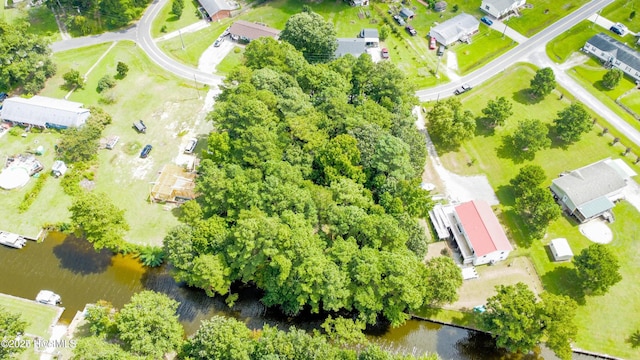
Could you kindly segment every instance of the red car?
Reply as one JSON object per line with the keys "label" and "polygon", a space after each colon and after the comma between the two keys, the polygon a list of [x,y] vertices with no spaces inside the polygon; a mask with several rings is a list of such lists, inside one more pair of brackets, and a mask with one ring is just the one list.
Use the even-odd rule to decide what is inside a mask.
{"label": "red car", "polygon": [[429,48],[432,50],[436,49],[437,44],[436,41],[435,37],[431,37],[430,39],[430,43]]}
{"label": "red car", "polygon": [[387,48],[382,48],[381,53],[381,58],[384,59],[388,59],[389,57],[389,52]]}

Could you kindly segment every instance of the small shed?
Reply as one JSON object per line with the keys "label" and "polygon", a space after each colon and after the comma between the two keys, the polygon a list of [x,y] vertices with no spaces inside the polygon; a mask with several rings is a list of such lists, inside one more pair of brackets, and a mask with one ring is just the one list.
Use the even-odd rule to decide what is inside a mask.
{"label": "small shed", "polygon": [[447,3],[444,1],[439,1],[434,4],[434,10],[437,12],[441,12],[445,11],[447,7]]}
{"label": "small shed", "polygon": [[64,176],[64,175],[67,171],[67,167],[65,163],[64,162],[60,160],[56,160],[53,164],[52,169],[52,174],[56,177]]}
{"label": "small shed", "polygon": [[402,8],[399,14],[403,19],[407,20],[411,20],[414,18],[415,14],[413,11],[407,8]]}
{"label": "small shed", "polygon": [[558,238],[551,241],[549,245],[551,251],[555,261],[568,261],[573,257],[573,253],[566,239],[564,238]]}

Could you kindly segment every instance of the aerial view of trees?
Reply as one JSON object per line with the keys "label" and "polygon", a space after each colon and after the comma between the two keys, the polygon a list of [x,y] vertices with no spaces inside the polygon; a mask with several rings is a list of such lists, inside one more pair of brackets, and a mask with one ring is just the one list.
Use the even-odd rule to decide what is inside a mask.
{"label": "aerial view of trees", "polygon": [[98,250],[105,248],[115,251],[119,250],[124,244],[124,235],[129,229],[128,223],[124,217],[124,210],[118,208],[110,202],[109,198],[105,193],[87,192],[82,191],[74,200],[69,209],[71,216],[71,225],[74,230],[93,244],[94,248]]}
{"label": "aerial view of trees", "polygon": [[615,254],[605,245],[599,244],[593,244],[582,250],[580,254],[576,255],[573,259],[574,264],[583,289],[585,292],[596,295],[601,295],[606,293],[610,287],[621,281],[622,277],[619,271],[620,267],[619,261]]}
{"label": "aerial view of trees", "polygon": [[547,148],[551,145],[551,141],[548,137],[548,130],[546,125],[541,121],[537,119],[523,119],[518,122],[518,125],[512,136],[513,146],[518,151],[523,151],[531,154],[530,159],[538,151]]}
{"label": "aerial view of trees", "polygon": [[196,183],[199,198],[184,205],[181,225],[171,231],[164,241],[165,251],[177,279],[205,290],[209,295],[224,294],[231,305],[236,299],[230,284],[241,283],[257,287],[265,293],[261,301],[268,306],[276,306],[291,316],[307,308],[313,312],[345,310],[354,313],[359,321],[370,324],[385,319],[393,325],[400,325],[409,317],[408,312],[425,304],[439,304],[455,300],[461,281],[460,269],[451,261],[422,262],[426,249],[425,233],[415,217],[425,215],[431,206],[428,193],[420,188],[420,177],[426,157],[424,138],[414,126],[411,111],[416,101],[401,72],[389,62],[373,63],[366,53],[358,59],[349,56],[324,64],[310,64],[289,43],[260,38],[246,47],[247,63],[231,73],[213,111],[208,116],[217,130],[210,135],[210,157],[201,162]]}
{"label": "aerial view of trees", "polygon": [[539,239],[543,238],[547,228],[550,223],[561,215],[561,211],[555,202],[550,191],[542,186],[543,182],[547,179],[543,169],[537,165],[527,165],[522,167],[517,175],[510,182],[514,190],[516,211],[519,213],[524,223],[528,230],[531,239]]}
{"label": "aerial view of trees", "polygon": [[513,114],[512,107],[512,103],[503,96],[497,98],[494,100],[488,100],[486,107],[482,109],[482,112],[488,120],[488,125],[492,126],[492,127],[504,125],[505,121]]}
{"label": "aerial view of trees", "polygon": [[111,29],[122,27],[141,16],[144,10],[151,1],[149,0],[136,0],[132,1],[124,0],[103,0],[99,1],[93,0],[86,1],[64,0],[46,0],[47,6],[57,8],[62,7],[67,10],[64,19],[69,30],[80,35],[85,35]]}
{"label": "aerial view of trees", "polygon": [[0,43],[0,59],[2,59],[2,66],[0,66],[0,90],[5,91],[21,88],[25,93],[36,94],[44,88],[46,80],[54,75],[56,71],[56,67],[50,56],[51,52],[48,41],[43,37],[27,32],[28,23],[19,22],[11,24],[0,18],[0,32],[2,39]]}
{"label": "aerial view of trees", "polygon": [[2,341],[3,346],[0,346],[0,359],[6,359],[15,358],[13,357],[27,349],[23,346],[5,346],[4,347],[5,341],[14,341],[19,335],[24,334],[26,328],[28,324],[17,314],[12,313],[6,310],[0,305],[0,341]]}
{"label": "aerial view of trees", "polygon": [[454,149],[460,146],[462,142],[473,137],[476,126],[475,120],[472,113],[468,110],[464,110],[459,100],[455,98],[447,99],[449,100],[437,102],[427,114],[426,119],[430,134],[438,144],[447,149]]}
{"label": "aerial view of trees", "polygon": [[543,98],[547,95],[551,93],[556,86],[555,74],[551,68],[547,67],[548,68],[539,69],[530,83],[530,90],[533,96]]}
{"label": "aerial view of trees", "polygon": [[567,143],[573,143],[579,141],[583,134],[587,132],[593,128],[593,122],[585,108],[580,103],[575,103],[558,112],[557,117],[554,121],[558,137],[563,141]]}
{"label": "aerial view of trees", "polygon": [[311,63],[328,61],[334,57],[334,53],[337,47],[336,32],[332,23],[324,20],[323,17],[307,8],[302,12],[292,16],[287,21],[283,30],[280,34],[280,39],[291,44],[298,50],[303,53],[304,57]]}
{"label": "aerial view of trees", "polygon": [[547,345],[563,360],[571,360],[572,352],[570,345],[576,334],[577,328],[574,323],[575,311],[577,304],[570,297],[545,293],[541,293],[541,301],[537,300],[535,295],[523,282],[508,286],[500,285],[496,287],[497,294],[487,300],[486,311],[480,315],[482,327],[494,337],[498,346],[513,352],[527,353],[540,343],[544,336],[547,340]]}
{"label": "aerial view of trees", "polygon": [[618,86],[619,83],[623,76],[623,71],[617,68],[610,68],[604,75],[602,79],[602,85],[606,88],[611,90]]}

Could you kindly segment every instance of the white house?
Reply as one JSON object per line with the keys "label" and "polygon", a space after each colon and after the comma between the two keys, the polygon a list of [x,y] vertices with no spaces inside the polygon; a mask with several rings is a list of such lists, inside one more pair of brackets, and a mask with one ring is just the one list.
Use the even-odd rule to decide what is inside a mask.
{"label": "white house", "polygon": [[503,229],[488,203],[477,200],[460,204],[443,206],[438,204],[429,214],[439,238],[453,240],[459,251],[463,264],[481,265],[505,260],[513,249]]}
{"label": "white house", "polygon": [[492,16],[498,20],[511,12],[515,12],[519,8],[525,5],[526,0],[483,0],[481,3],[480,9],[484,12]]}
{"label": "white house", "polygon": [[479,23],[477,19],[471,15],[464,13],[462,13],[432,28],[430,32],[430,37],[435,37],[438,43],[447,46],[458,41],[468,41],[472,35],[478,32],[479,27]]}
{"label": "white house", "polygon": [[50,98],[41,96],[34,96],[28,99],[17,97],[8,98],[4,102],[2,110],[0,114],[0,119],[18,124],[28,125],[41,127],[58,128],[78,127],[84,124],[90,115],[90,110],[82,107],[82,103],[73,102],[61,99]]}
{"label": "white house", "polygon": [[555,261],[568,261],[573,257],[573,253],[566,239],[564,238],[558,238],[552,240],[549,245],[551,251]]}
{"label": "white house", "polygon": [[581,223],[602,216],[612,221],[614,216],[610,211],[614,206],[614,202],[624,198],[623,190],[627,185],[627,181],[637,174],[620,159],[605,159],[578,169],[570,171],[553,180],[550,189],[556,200],[567,214],[574,217]]}
{"label": "white house", "polygon": [[628,46],[609,36],[603,33],[599,33],[588,40],[583,47],[583,51],[596,57],[602,61],[606,67],[616,67],[632,78],[637,82],[640,82],[640,54]]}

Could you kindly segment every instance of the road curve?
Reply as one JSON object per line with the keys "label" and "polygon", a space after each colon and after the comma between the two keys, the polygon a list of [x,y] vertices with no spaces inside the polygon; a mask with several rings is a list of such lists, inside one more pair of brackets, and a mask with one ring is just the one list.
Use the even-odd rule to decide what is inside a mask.
{"label": "road curve", "polygon": [[583,6],[540,32],[501,56],[495,59],[486,65],[455,82],[448,83],[432,88],[417,91],[416,96],[422,101],[429,101],[452,96],[454,89],[464,83],[468,83],[472,86],[477,86],[517,62],[522,60],[537,49],[544,48],[549,41],[566,31],[581,21],[586,19],[598,10],[607,5],[613,2],[613,0],[593,0]]}
{"label": "road curve", "polygon": [[128,40],[135,41],[149,57],[154,62],[164,69],[176,75],[185,79],[212,86],[216,86],[222,83],[223,77],[209,73],[204,72],[192,67],[182,64],[171,58],[164,53],[158,48],[151,35],[151,28],[153,20],[168,0],[155,0],[147,9],[138,23],[122,31],[103,33],[103,34],[65,40],[53,43],[51,47],[54,52],[64,51],[102,43],[123,40]]}

